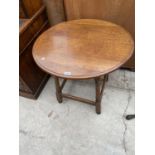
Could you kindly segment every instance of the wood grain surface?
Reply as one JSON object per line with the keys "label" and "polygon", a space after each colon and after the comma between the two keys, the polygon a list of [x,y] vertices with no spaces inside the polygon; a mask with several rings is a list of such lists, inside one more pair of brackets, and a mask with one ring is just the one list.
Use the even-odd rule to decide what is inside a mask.
{"label": "wood grain surface", "polygon": [[[135,36],[135,0],[64,0],[64,3],[66,15],[67,20],[83,19],[87,18],[94,19],[99,19],[108,21],[113,22],[124,27],[132,36],[134,40]],[[135,55],[133,54],[132,56],[122,67],[131,69],[135,68]]]}
{"label": "wood grain surface", "polygon": [[100,19],[108,21],[113,22],[120,25],[129,31],[134,38],[135,28],[135,0],[76,0],[64,0],[64,2],[66,13],[67,20],[83,19],[86,18]]}
{"label": "wood grain surface", "polygon": [[134,46],[133,40],[131,36],[125,29],[120,26],[113,23],[101,20],[89,19],[82,19],[80,20],[73,20],[68,22],[64,22],[57,25],[49,29],[40,36],[35,43],[33,49],[33,56],[35,61],[40,68],[49,73],[56,76],[64,78],[75,79],[84,79],[97,77],[108,73],[118,68],[126,62],[131,56],[133,54]]}

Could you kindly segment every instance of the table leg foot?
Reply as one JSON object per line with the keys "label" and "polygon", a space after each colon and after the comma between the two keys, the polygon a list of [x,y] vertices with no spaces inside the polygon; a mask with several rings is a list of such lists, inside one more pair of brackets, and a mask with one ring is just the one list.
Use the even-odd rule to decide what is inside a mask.
{"label": "table leg foot", "polygon": [[62,103],[62,97],[59,96],[61,95],[56,93],[57,101],[60,103]]}
{"label": "table leg foot", "polygon": [[97,115],[101,114],[101,111],[96,111],[96,114],[99,114]]}

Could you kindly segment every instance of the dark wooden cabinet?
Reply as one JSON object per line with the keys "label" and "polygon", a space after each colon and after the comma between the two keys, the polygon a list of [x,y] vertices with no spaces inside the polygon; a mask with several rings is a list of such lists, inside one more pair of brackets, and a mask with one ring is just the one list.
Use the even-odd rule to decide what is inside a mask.
{"label": "dark wooden cabinet", "polygon": [[20,76],[19,81],[19,92],[21,96],[27,97],[35,99],[38,97],[45,84],[48,79],[49,75],[41,70],[35,63],[32,56],[32,48],[35,41],[39,35],[49,27],[48,19],[47,18],[46,11],[45,7],[42,2],[38,0],[34,1],[28,0],[21,0],[20,3],[19,12],[20,10],[19,29],[19,72]]}

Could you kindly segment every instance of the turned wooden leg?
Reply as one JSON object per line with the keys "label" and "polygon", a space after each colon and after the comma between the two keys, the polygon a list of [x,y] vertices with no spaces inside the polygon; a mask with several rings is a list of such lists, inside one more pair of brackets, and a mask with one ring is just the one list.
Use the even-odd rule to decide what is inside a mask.
{"label": "turned wooden leg", "polygon": [[95,102],[96,106],[96,113],[99,114],[101,113],[101,106],[100,93],[100,79],[98,78],[95,79],[96,95],[96,104]]}
{"label": "turned wooden leg", "polygon": [[[104,88],[105,84],[106,80],[107,82],[108,76],[109,75],[105,75],[103,79],[99,77],[97,78],[95,78],[95,82],[96,92],[96,103],[95,101],[96,109],[96,113],[99,114],[101,113],[101,102]],[[102,83],[102,84],[99,83],[103,82]]]}
{"label": "turned wooden leg", "polygon": [[59,78],[55,76],[54,78],[55,82],[56,94],[57,99],[59,103],[62,103],[62,90],[59,82]]}

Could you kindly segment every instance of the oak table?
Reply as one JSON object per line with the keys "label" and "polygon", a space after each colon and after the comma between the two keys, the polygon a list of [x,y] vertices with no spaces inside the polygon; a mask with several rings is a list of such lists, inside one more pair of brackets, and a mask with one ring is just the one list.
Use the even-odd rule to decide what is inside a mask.
{"label": "oak table", "polygon": [[[113,23],[101,20],[91,19],[81,19],[79,20],[74,20],[61,23],[54,26],[50,28],[41,35],[36,41],[33,47],[33,57],[37,65],[43,70],[53,76],[55,80],[56,94],[58,102],[61,103],[63,98],[68,98],[86,103],[91,104],[96,106],[96,113],[99,114],[101,113],[101,101],[104,88],[105,82],[109,73],[117,69],[127,61],[133,54],[134,44],[133,40],[131,36],[125,29],[120,26]],[[65,84],[68,79],[75,80],[79,80],[94,79],[95,83],[96,93],[96,97],[95,101],[93,101],[68,94],[61,93]],[[59,78],[63,78],[63,82],[60,84]]]}

